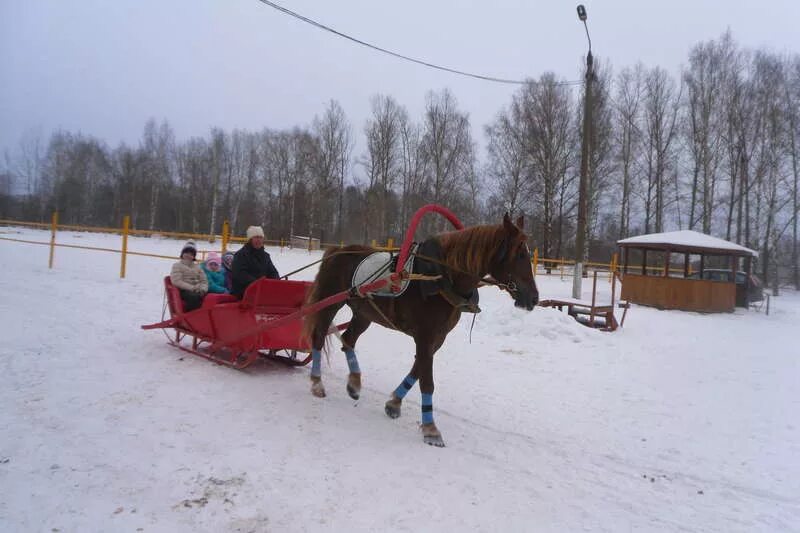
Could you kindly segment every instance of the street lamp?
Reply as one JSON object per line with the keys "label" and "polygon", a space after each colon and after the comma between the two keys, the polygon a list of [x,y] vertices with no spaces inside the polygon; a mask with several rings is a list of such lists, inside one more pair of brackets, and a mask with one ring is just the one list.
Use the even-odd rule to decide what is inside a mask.
{"label": "street lamp", "polygon": [[572,298],[581,299],[582,287],[583,266],[585,255],[587,226],[589,162],[591,151],[592,105],[593,60],[591,49],[591,41],[586,21],[588,17],[584,5],[577,5],[578,19],[583,22],[586,32],[589,48],[586,59],[585,93],[581,155],[578,208],[575,248],[575,266],[573,279]]}

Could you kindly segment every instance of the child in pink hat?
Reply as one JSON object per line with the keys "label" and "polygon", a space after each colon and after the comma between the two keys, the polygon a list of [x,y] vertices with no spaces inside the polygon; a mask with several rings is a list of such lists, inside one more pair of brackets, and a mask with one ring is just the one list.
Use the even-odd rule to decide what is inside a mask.
{"label": "child in pink hat", "polygon": [[225,286],[225,274],[222,269],[221,258],[217,253],[211,251],[202,266],[202,268],[206,275],[208,282],[208,292],[211,293],[225,294],[229,293],[228,289]]}

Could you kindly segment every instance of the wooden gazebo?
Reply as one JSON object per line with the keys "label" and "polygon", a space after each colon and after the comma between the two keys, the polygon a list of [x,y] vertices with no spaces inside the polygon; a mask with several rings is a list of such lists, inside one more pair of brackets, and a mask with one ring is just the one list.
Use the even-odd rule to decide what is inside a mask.
{"label": "wooden gazebo", "polygon": [[[739,304],[748,305],[747,287],[752,269],[752,260],[758,253],[740,245],[691,230],[678,231],[643,235],[617,241],[622,250],[623,264],[622,300],[661,308],[705,312],[731,312],[737,304],[737,272],[746,271],[745,284],[740,289]],[[638,252],[641,257],[641,265],[632,266],[632,257]],[[699,256],[698,270],[693,270],[691,256]],[[721,268],[707,269],[712,257]],[[740,267],[740,258],[744,264]]]}

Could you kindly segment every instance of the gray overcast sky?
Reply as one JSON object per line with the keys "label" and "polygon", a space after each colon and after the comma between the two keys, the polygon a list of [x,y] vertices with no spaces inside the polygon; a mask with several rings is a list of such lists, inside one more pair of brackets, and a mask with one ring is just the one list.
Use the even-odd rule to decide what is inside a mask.
{"label": "gray overcast sky", "polygon": [[[56,127],[95,135],[113,146],[121,141],[136,142],[148,117],[169,119],[179,139],[206,134],[211,126],[252,129],[289,127],[309,123],[331,97],[340,101],[360,138],[372,93],[392,93],[416,118],[421,113],[427,89],[452,88],[462,108],[469,112],[476,134],[508,100],[517,87],[468,79],[407,63],[359,46],[288,17],[255,0],[0,0],[0,149],[14,149],[24,132],[38,129],[45,139]],[[581,58],[587,41],[574,9],[578,2],[521,0],[470,1],[444,0],[365,1],[275,0],[291,9],[379,46],[455,68],[508,78],[536,77],[548,69],[567,79],[579,79]],[[649,66],[660,65],[677,74],[692,44],[718,36],[728,27],[743,46],[795,52],[800,51],[800,0],[728,1],[674,0],[659,2],[636,0],[599,1],[585,0],[595,55],[611,61],[615,70],[640,60]]]}

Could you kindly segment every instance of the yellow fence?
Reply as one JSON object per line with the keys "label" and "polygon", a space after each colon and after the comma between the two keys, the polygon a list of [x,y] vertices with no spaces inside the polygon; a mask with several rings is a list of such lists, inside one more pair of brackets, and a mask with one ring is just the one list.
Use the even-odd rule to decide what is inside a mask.
{"label": "yellow fence", "polygon": [[[247,238],[231,235],[229,221],[223,221],[221,234],[215,235],[151,230],[139,230],[130,228],[130,216],[125,216],[119,228],[58,224],[58,212],[53,212],[50,224],[4,219],[0,219],[0,225],[28,227],[51,230],[50,242],[34,241],[0,236],[0,240],[49,246],[49,267],[53,268],[55,248],[60,247],[116,253],[120,254],[120,278],[126,278],[127,256],[137,256],[176,260],[176,255],[169,256],[128,250],[128,236],[160,236],[201,241],[207,241],[212,244],[220,240],[220,250],[199,250],[201,259],[210,251],[226,252],[230,243],[245,243]],[[77,231],[112,234],[121,235],[121,248],[119,249],[56,243],[58,230],[67,231]],[[534,276],[538,274],[557,274],[563,278],[567,275],[566,268],[574,267],[575,261],[563,259],[540,258],[538,249],[534,249],[531,259]],[[588,262],[584,263],[588,269],[607,272],[610,282],[614,273],[620,273],[616,253],[610,263]],[[392,238],[388,238],[385,245],[373,239],[371,243],[373,247],[382,250],[398,250]],[[283,248],[289,246],[290,240],[282,238],[275,240],[265,239],[265,243]],[[318,243],[323,248],[344,246],[344,242],[337,243]],[[647,267],[648,271],[663,272],[665,267]],[[641,270],[641,266],[629,265],[629,270]],[[312,251],[314,241],[309,239],[308,250]]]}
{"label": "yellow fence", "polygon": [[[128,249],[128,237],[132,235],[153,236],[168,236],[199,240],[209,239],[208,235],[186,233],[134,230],[130,228],[130,217],[125,215],[121,228],[113,228],[75,225],[58,224],[58,212],[53,212],[50,224],[38,223],[5,219],[0,219],[0,225],[30,227],[40,229],[49,229],[51,233],[49,242],[36,241],[6,237],[0,237],[0,240],[23,243],[49,246],[49,255],[48,264],[49,268],[53,268],[56,247],[58,247],[115,253],[121,254],[120,269],[120,278],[126,278],[127,259],[130,255],[173,260],[177,257],[149,253],[132,251]],[[58,230],[65,231],[79,231],[110,234],[119,234],[121,238],[121,248],[119,249],[60,243],[56,242]],[[223,246],[228,244],[223,235]]]}
{"label": "yellow fence", "polygon": [[[49,230],[51,234],[49,242],[22,239],[0,236],[0,240],[29,244],[49,246],[48,268],[53,268],[55,251],[58,247],[115,253],[120,254],[120,278],[126,278],[127,256],[138,256],[172,260],[176,260],[176,256],[132,251],[128,249],[128,236],[161,237],[168,237],[213,243],[220,242],[220,248],[212,250],[198,250],[201,260],[208,252],[215,251],[224,253],[231,243],[245,244],[247,237],[231,235],[229,221],[223,221],[221,234],[203,234],[150,230],[139,230],[130,228],[130,217],[125,215],[120,228],[59,224],[58,219],[58,212],[53,212],[50,223],[32,222],[8,219],[0,219],[0,226],[15,226]],[[57,231],[75,231],[121,235],[121,249],[68,244],[57,242]],[[290,247],[290,239],[265,239],[265,244],[281,247]],[[372,241],[373,247],[384,250],[395,250],[391,237],[384,246]],[[319,246],[326,247],[344,246],[343,242],[338,243],[323,243]],[[313,240],[309,239],[308,252],[312,251]]]}

